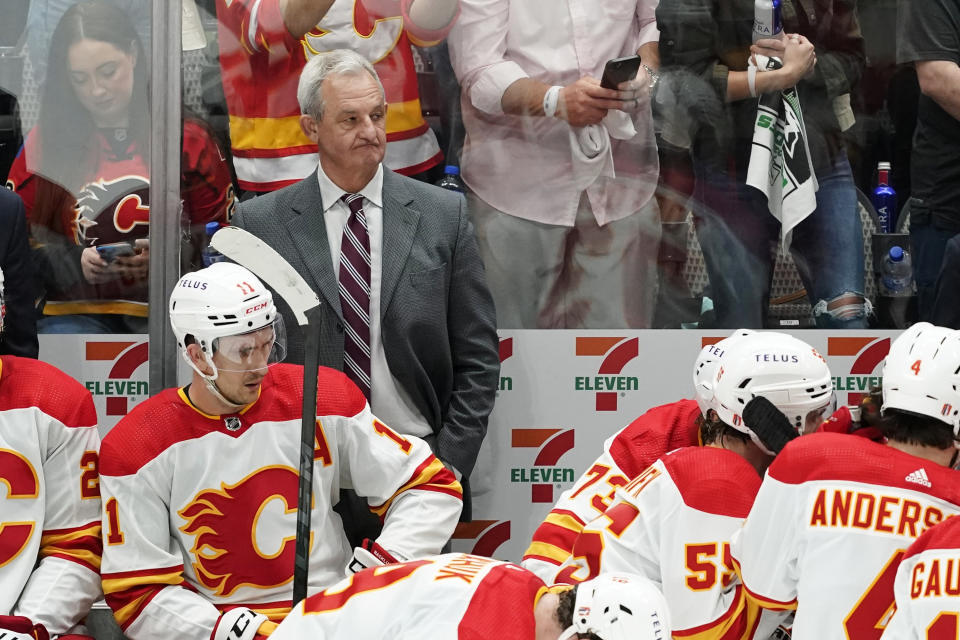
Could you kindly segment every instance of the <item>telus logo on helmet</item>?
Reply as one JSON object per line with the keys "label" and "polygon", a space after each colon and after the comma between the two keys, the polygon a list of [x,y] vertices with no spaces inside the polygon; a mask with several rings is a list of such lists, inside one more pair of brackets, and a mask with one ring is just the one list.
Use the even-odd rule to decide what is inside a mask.
{"label": "telus logo on helmet", "polygon": [[203,290],[207,290],[208,283],[205,281],[192,280],[187,278],[182,278],[180,282],[180,287],[185,288],[193,288]]}
{"label": "telus logo on helmet", "polygon": [[532,467],[511,468],[510,483],[532,483],[530,500],[534,503],[554,503],[554,484],[573,483],[575,479],[574,469],[556,467],[561,456],[574,448],[574,429],[512,429],[512,438],[511,447],[516,448],[540,448]]}
{"label": "telus logo on helmet", "polygon": [[575,391],[596,391],[596,411],[617,411],[618,397],[628,391],[637,391],[639,387],[639,377],[620,375],[627,363],[639,356],[639,338],[627,338],[622,337],[576,337],[576,356],[604,356],[598,371],[598,376],[576,376],[575,381]]}

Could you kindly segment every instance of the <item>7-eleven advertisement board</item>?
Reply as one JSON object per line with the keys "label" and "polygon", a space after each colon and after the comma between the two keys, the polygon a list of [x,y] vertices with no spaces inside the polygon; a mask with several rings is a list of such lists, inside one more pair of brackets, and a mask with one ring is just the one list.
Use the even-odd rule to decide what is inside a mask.
{"label": "7-eleven advertisement board", "polygon": [[[692,396],[692,367],[700,348],[724,338],[728,332],[646,331],[500,331],[501,375],[496,405],[490,419],[487,436],[471,480],[474,498],[474,522],[459,526],[452,545],[455,551],[468,551],[519,562],[535,530],[562,492],[569,489],[602,451],[604,441],[651,407]],[[811,330],[791,332],[824,355],[832,371],[838,404],[857,404],[864,393],[881,382],[880,368],[895,332],[837,332]]]}
{"label": "7-eleven advertisement board", "polygon": [[[500,331],[501,368],[496,404],[490,418],[488,432],[471,479],[474,498],[474,522],[459,526],[453,542],[454,551],[467,551],[519,561],[533,533],[562,492],[569,489],[602,451],[605,440],[651,407],[692,396],[692,366],[700,349],[725,337],[728,332],[652,331]],[[93,395],[103,435],[148,394],[147,335],[96,336],[92,335],[41,335],[41,357],[79,380]],[[808,330],[792,332],[818,350],[828,361],[840,404],[857,404],[864,393],[881,382],[880,368],[895,332],[860,331],[838,332]],[[178,378],[184,383],[190,378],[185,366]]]}

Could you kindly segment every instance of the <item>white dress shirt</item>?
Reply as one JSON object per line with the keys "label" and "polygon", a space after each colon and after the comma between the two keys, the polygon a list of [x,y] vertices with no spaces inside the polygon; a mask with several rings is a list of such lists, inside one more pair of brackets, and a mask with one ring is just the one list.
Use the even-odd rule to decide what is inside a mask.
{"label": "white dress shirt", "polygon": [[[374,414],[387,425],[400,433],[422,437],[432,437],[433,432],[426,420],[417,409],[410,398],[390,372],[383,345],[381,330],[381,300],[383,229],[383,169],[382,164],[374,177],[359,193],[363,196],[363,210],[366,218],[370,245],[371,270],[370,307],[371,395],[370,403]],[[348,192],[332,183],[320,165],[318,169],[318,180],[324,209],[323,214],[334,272],[339,281],[340,253],[343,230],[350,216],[350,209],[340,198]]]}
{"label": "white dress shirt", "polygon": [[[461,13],[448,37],[452,66],[462,86],[462,111],[467,136],[462,154],[463,180],[486,203],[507,214],[543,223],[573,227],[583,189],[573,180],[577,169],[571,148],[571,126],[558,118],[505,115],[500,104],[504,91],[517,80],[528,77],[552,85],[568,85],[587,75],[600,79],[606,60],[635,54],[641,44],[659,41],[655,21],[657,0],[461,0]],[[602,175],[585,189],[597,222],[602,225],[638,212],[652,197],[658,180],[659,166],[649,104],[645,104],[633,118],[637,133],[632,139],[612,141],[613,177]]]}

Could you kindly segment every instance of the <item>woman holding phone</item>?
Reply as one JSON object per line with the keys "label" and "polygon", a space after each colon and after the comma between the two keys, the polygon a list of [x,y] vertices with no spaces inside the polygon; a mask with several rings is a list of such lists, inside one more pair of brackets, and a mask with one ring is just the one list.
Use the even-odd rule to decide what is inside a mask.
{"label": "woman holding phone", "polygon": [[[149,69],[138,35],[124,12],[105,0],[94,0],[73,5],[63,14],[53,35],[38,122],[11,168],[7,186],[23,197],[30,225],[34,259],[42,281],[44,300],[38,327],[41,333],[146,333],[147,311],[147,271],[149,260]],[[235,200],[229,170],[213,138],[199,121],[186,120],[183,141],[184,213],[193,227],[214,220],[227,222]]]}

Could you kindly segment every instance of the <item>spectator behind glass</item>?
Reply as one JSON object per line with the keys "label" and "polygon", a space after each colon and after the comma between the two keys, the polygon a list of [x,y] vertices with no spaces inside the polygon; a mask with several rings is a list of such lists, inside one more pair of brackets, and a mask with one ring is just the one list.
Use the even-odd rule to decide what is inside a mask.
{"label": "spectator behind glass", "polygon": [[[914,137],[911,160],[910,236],[914,252],[913,259],[914,276],[918,290],[918,310],[921,321],[936,318],[937,322],[954,326],[958,316],[957,290],[948,286],[958,280],[957,239],[948,252],[948,243],[960,233],[960,98],[957,91],[960,80],[960,3],[955,0],[933,0],[929,2],[900,2],[898,15],[899,21],[898,61],[915,65],[922,95],[918,107],[918,122]],[[944,278],[944,296],[937,295],[937,276]],[[939,309],[934,317],[935,304]]]}
{"label": "spectator behind glass", "polygon": [[[690,140],[695,176],[694,215],[710,281],[718,326],[761,328],[766,319],[773,265],[771,246],[779,237],[780,225],[769,212],[764,195],[745,184],[758,101],[750,92],[746,73],[754,14],[752,0],[717,3],[710,0],[679,0],[660,4],[656,15],[661,34],[661,54],[665,73],[680,76],[677,98],[681,132],[671,131],[672,137]],[[793,229],[791,251],[803,281],[819,328],[865,328],[870,305],[865,302],[863,241],[856,192],[841,133],[854,123],[848,95],[859,81],[864,64],[863,42],[853,0],[782,0],[783,31],[798,36],[778,41],[764,40],[758,52],[783,58],[783,69],[756,74],[756,93],[775,92],[797,84],[818,188],[815,211]]]}
{"label": "spectator behind glass", "polygon": [[[605,0],[601,4],[579,0],[461,0],[461,14],[448,39],[452,64],[462,87],[462,106],[466,137],[462,155],[463,173],[477,236],[501,328],[643,328],[651,325],[656,289],[656,260],[660,231],[653,194],[657,184],[658,162],[650,112],[649,87],[658,62],[653,0]],[[599,80],[607,60],[641,53],[647,68],[617,90],[601,88]]]}
{"label": "spectator behind glass", "polygon": [[0,271],[6,275],[5,280],[0,280],[0,314],[5,309],[7,324],[5,330],[0,333],[0,355],[13,355],[37,359],[39,349],[34,308],[34,267],[28,245],[26,219],[22,202],[18,196],[4,189],[0,189],[0,228],[3,232],[0,236]]}
{"label": "spectator behind glass", "polygon": [[387,145],[384,166],[403,175],[418,175],[438,165],[444,160],[435,135],[423,118],[411,44],[426,47],[444,39],[458,13],[458,0],[217,0],[221,73],[230,119],[232,154],[240,188],[250,191],[269,192],[294,183],[312,174],[317,164],[316,146],[301,132],[298,122],[300,112],[296,97],[297,81],[306,62],[319,54],[342,48],[355,51],[371,62],[381,78],[389,107],[386,121]]}
{"label": "spectator behind glass", "polygon": [[[124,12],[108,2],[95,0],[74,5],[66,12],[54,32],[38,125],[31,132],[9,175],[8,186],[22,196],[30,223],[34,254],[46,296],[39,328],[41,333],[146,333],[149,212],[149,123],[148,66],[137,34]],[[233,206],[233,191],[228,170],[213,139],[199,123],[189,120],[184,126],[182,163],[186,215],[193,227],[215,219],[226,222]],[[101,257],[97,247],[123,242],[127,255]]]}

